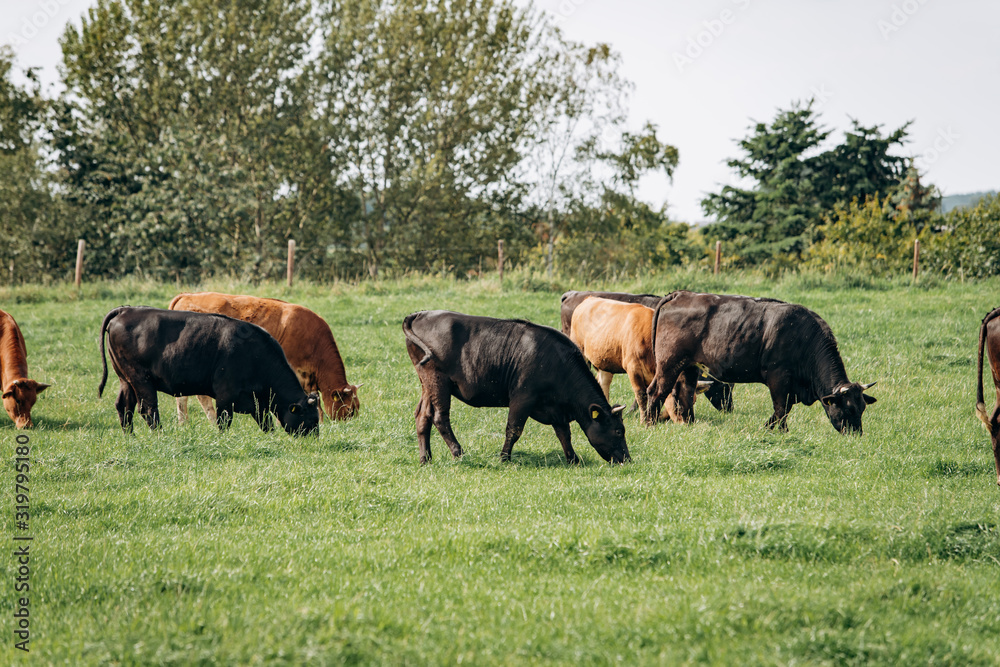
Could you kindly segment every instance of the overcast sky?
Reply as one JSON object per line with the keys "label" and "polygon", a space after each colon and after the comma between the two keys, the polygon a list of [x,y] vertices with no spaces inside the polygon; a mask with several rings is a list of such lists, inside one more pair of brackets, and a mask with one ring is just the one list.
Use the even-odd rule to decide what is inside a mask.
{"label": "overcast sky", "polygon": [[[905,154],[916,156],[927,181],[949,194],[1000,188],[1000,2],[993,0],[823,0],[536,0],[534,5],[553,14],[568,38],[590,44],[605,41],[624,56],[623,74],[635,84],[631,107],[631,125],[638,129],[646,119],[658,124],[661,139],[678,147],[681,159],[672,184],[663,179],[647,179],[639,194],[656,206],[666,201],[675,220],[702,221],[700,198],[732,179],[724,160],[737,155],[734,141],[745,136],[751,121],[771,121],[777,110],[814,97],[824,125],[835,130],[831,139],[839,141],[850,117],[891,130],[913,119]],[[81,16],[91,0],[0,0],[0,42],[13,43],[20,67],[40,66],[44,82],[55,82],[60,55],[58,39],[66,22]]]}

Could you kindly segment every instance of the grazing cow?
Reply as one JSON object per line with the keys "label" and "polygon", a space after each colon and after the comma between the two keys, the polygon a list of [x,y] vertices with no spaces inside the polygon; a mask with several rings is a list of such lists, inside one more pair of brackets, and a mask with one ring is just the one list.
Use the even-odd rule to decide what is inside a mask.
{"label": "grazing cow", "polygon": [[[997,475],[997,484],[1000,485],[1000,307],[987,314],[982,321],[980,332],[978,350],[978,373],[976,414],[985,425],[990,433]],[[996,403],[991,414],[987,414],[984,398],[983,381],[983,360],[984,348],[987,344],[990,364],[996,395]]]}
{"label": "grazing cow", "polygon": [[[570,338],[581,350],[585,358],[599,371],[598,380],[607,399],[613,374],[626,373],[632,385],[642,421],[648,425],[656,421],[654,416],[646,413],[647,402],[646,389],[654,376],[655,364],[651,334],[653,309],[637,303],[627,303],[596,297],[588,297],[576,308],[572,317]],[[675,411],[673,391],[665,406],[665,412],[672,421],[679,423],[691,420]],[[683,381],[679,379],[674,392],[688,390]],[[703,392],[712,382],[708,382],[699,387]]]}
{"label": "grazing cow", "polygon": [[18,429],[29,428],[34,426],[30,414],[39,394],[51,385],[40,383],[27,377],[26,345],[20,330],[13,317],[4,311],[0,311],[0,383],[4,407]]}
{"label": "grazing cow", "polygon": [[[358,387],[348,383],[343,362],[330,327],[320,316],[307,308],[275,299],[223,294],[214,292],[178,294],[169,304],[169,309],[220,314],[256,324],[273,336],[281,346],[289,363],[296,373],[303,389],[307,392],[319,391],[326,413],[330,418],[339,420],[352,418],[359,411]],[[212,421],[216,419],[210,398],[198,396],[203,408]],[[177,398],[179,420],[183,422],[187,415],[187,397]]]}
{"label": "grazing cow", "polygon": [[711,377],[727,383],[763,383],[769,388],[774,411],[766,426],[787,430],[786,418],[793,404],[799,402],[808,405],[820,400],[834,428],[840,432],[862,432],[862,412],[877,399],[862,392],[875,384],[863,385],[849,381],[833,335],[828,325],[815,313],[799,305],[768,299],[677,291],[666,296],[658,307],[652,323],[657,368],[654,378],[647,390],[651,411],[658,410],[681,372],[687,372],[695,364],[706,367]]}
{"label": "grazing cow", "polygon": [[103,393],[108,374],[105,352],[105,331],[113,366],[120,380],[120,390],[116,405],[122,427],[127,434],[133,431],[133,415],[136,405],[151,429],[159,426],[157,391],[175,396],[204,395],[216,397],[219,413],[218,424],[220,429],[228,428],[234,413],[251,414],[264,431],[272,429],[271,413],[275,414],[284,429],[291,434],[318,434],[318,396],[303,391],[280,346],[266,331],[255,325],[224,316],[142,307],[122,307],[111,310],[105,317],[100,330],[100,350],[104,367],[98,395]]}
{"label": "grazing cow", "polygon": [[559,331],[520,320],[504,320],[445,311],[422,311],[407,316],[402,323],[407,349],[421,383],[422,393],[415,414],[420,460],[424,464],[431,460],[430,431],[433,422],[456,459],[463,454],[450,425],[450,406],[452,395],[472,407],[509,407],[505,439],[500,457],[504,461],[510,460],[512,448],[520,436],[528,418],[553,426],[569,464],[580,462],[571,445],[570,422],[577,421],[592,445],[605,460],[618,463],[630,460],[621,415],[624,406],[610,406],[577,347]]}
{"label": "grazing cow", "polygon": [[[655,310],[663,297],[650,294],[636,294],[617,292],[583,291],[567,291],[561,297],[561,322],[563,334],[570,335],[574,312],[578,306],[591,296],[626,303],[639,304]],[[698,393],[704,391],[706,397],[717,410],[730,413],[733,409],[733,385],[717,381],[706,384],[698,384],[697,389]],[[598,380],[607,393],[612,379],[611,375],[599,370]],[[688,394],[693,402],[694,387],[677,386],[676,391]],[[693,419],[693,412],[682,418],[686,420]],[[671,409],[671,418],[675,420],[676,413]],[[673,404],[673,399],[667,405]]]}

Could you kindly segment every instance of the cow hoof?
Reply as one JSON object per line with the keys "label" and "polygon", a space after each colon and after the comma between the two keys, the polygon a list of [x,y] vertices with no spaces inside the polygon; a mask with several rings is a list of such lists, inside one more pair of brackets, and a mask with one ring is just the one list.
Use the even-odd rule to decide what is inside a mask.
{"label": "cow hoof", "polygon": [[567,458],[567,464],[570,465],[581,465],[582,463],[581,459],[579,457],[575,457],[571,459]]}

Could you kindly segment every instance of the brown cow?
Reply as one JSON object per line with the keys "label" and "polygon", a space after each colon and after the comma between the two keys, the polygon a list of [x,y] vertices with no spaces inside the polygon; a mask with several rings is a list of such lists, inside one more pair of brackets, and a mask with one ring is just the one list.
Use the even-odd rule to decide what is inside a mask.
{"label": "brown cow", "polygon": [[[1000,308],[993,310],[984,317],[981,325],[978,350],[978,376],[976,414],[986,426],[991,436],[997,474],[997,484],[1000,485]],[[984,397],[983,382],[983,360],[984,348],[987,343],[991,370],[996,392],[996,404],[991,414],[987,414]]]}
{"label": "brown cow", "polygon": [[[359,411],[358,387],[347,382],[344,366],[331,330],[327,323],[315,313],[307,308],[275,299],[207,292],[178,294],[169,304],[169,309],[221,314],[255,324],[261,327],[278,341],[305,392],[319,391],[327,415],[334,419],[349,419]],[[199,395],[199,400],[211,420],[215,421],[211,398]],[[187,398],[177,398],[179,420],[183,422],[187,415]]]}
{"label": "brown cow", "polygon": [[[632,385],[643,422],[651,425],[655,420],[648,415],[646,389],[654,376],[656,368],[651,334],[654,310],[638,303],[629,303],[592,296],[584,299],[575,309],[571,317],[569,337],[581,350],[584,356],[598,371],[598,380],[606,398],[609,398],[610,386],[614,374],[626,373]],[[693,414],[685,415],[676,410],[673,395],[666,400],[664,413],[676,423],[693,420]],[[673,392],[688,391],[684,381],[678,381]],[[686,405],[694,404],[693,394],[681,402]],[[703,391],[712,383],[699,383],[698,390]],[[693,368],[693,378],[697,378],[697,370]]]}
{"label": "brown cow", "polygon": [[30,412],[37,399],[37,395],[52,385],[39,383],[27,377],[26,349],[24,340],[19,328],[12,316],[0,310],[0,380],[3,390],[2,396],[5,409],[18,429],[33,427]]}

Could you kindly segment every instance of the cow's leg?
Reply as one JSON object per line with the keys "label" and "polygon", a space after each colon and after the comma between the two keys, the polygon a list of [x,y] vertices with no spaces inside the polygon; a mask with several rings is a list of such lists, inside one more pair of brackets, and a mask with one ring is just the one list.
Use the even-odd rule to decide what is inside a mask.
{"label": "cow's leg", "polygon": [[129,384],[122,380],[120,383],[120,391],[115,403],[121,425],[125,434],[132,434],[134,430],[133,425],[134,411],[136,407],[137,401],[136,395]]}
{"label": "cow's leg", "polygon": [[217,423],[217,414],[214,403],[212,398],[208,396],[200,395],[197,398],[204,412],[211,423]]}
{"label": "cow's leg", "polygon": [[505,433],[505,440],[500,455],[501,461],[509,461],[511,457],[512,449],[514,445],[520,437],[528,417],[528,410],[524,409],[519,403],[512,402],[509,408],[508,418]]}
{"label": "cow's leg", "polygon": [[138,408],[140,413],[143,417],[150,428],[154,430],[158,428],[160,424],[160,420],[158,408],[158,400],[156,391],[152,389],[145,389],[137,391],[138,399]]}
{"label": "cow's leg", "polygon": [[187,420],[188,416],[188,397],[184,396],[176,397],[176,402],[178,421],[180,424],[184,424]]}
{"label": "cow's leg", "polygon": [[422,393],[415,412],[415,418],[417,434],[419,456],[421,464],[431,463],[432,457],[430,443],[430,434],[433,422],[434,411],[434,407],[426,392],[422,388]]}
{"label": "cow's leg", "polygon": [[613,374],[602,370],[598,370],[597,375],[597,379],[600,385],[606,399],[610,401],[610,389],[613,379]]}
{"label": "cow's leg", "polygon": [[733,408],[733,399],[732,394],[734,385],[715,381],[709,389],[705,391],[705,396],[718,411],[725,412],[732,412]]}
{"label": "cow's leg", "polygon": [[439,432],[452,453],[454,458],[458,458],[462,456],[463,452],[461,447],[455,436],[450,423],[450,412],[451,396],[450,391],[442,390],[442,386],[437,386],[433,395],[430,400],[434,403],[433,423]]}
{"label": "cow's leg", "polygon": [[641,422],[647,425],[652,425],[656,421],[655,416],[651,417],[647,410],[647,393],[646,389],[649,383],[638,368],[632,366],[627,369],[627,375],[632,386],[640,416]]}
{"label": "cow's leg", "polygon": [[995,464],[997,475],[997,483],[1000,487],[1000,442],[998,442],[999,438],[995,436],[991,438],[992,442],[992,446],[994,454],[995,460]]}
{"label": "cow's leg", "polygon": [[671,357],[658,364],[657,369],[652,381],[647,389],[647,415],[659,415],[664,403],[669,395],[673,392],[673,388],[679,376],[689,364],[686,359]]}
{"label": "cow's leg", "polygon": [[679,423],[691,423],[695,422],[694,407],[699,371],[697,367],[691,365],[681,373],[675,383],[671,394],[674,404],[674,414],[672,418]]}
{"label": "cow's leg", "polygon": [[232,422],[233,417],[236,411],[236,401],[227,397],[217,398],[217,416],[216,423],[220,431],[228,429]]}
{"label": "cow's leg", "polygon": [[[988,428],[991,435],[991,442],[995,460],[995,464],[997,475],[997,484],[1000,485],[1000,396],[998,396],[998,401],[989,420]],[[1000,395],[1000,387],[998,387],[998,395]]]}
{"label": "cow's leg", "polygon": [[782,379],[774,379],[768,383],[774,411],[772,415],[766,423],[766,427],[772,429],[776,427],[781,431],[787,431],[787,417],[794,401],[788,386]]}
{"label": "cow's leg", "polygon": [[580,464],[580,459],[576,454],[571,444],[571,432],[569,424],[553,424],[553,427],[563,449],[568,464]]}

